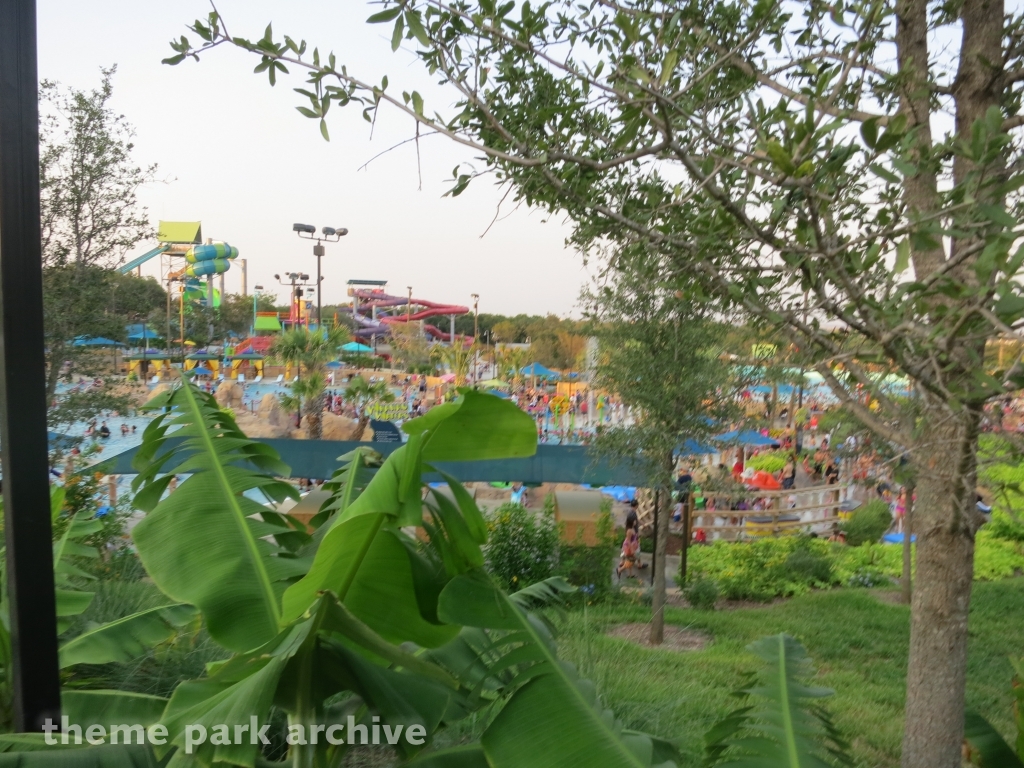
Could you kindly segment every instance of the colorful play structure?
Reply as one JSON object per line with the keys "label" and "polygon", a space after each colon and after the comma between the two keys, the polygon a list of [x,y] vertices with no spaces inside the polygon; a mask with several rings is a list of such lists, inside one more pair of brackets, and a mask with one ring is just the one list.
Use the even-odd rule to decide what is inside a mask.
{"label": "colorful play structure", "polygon": [[[152,259],[159,257],[161,261],[161,282],[166,283],[169,294],[174,283],[178,283],[182,315],[187,304],[204,303],[210,307],[219,307],[223,288],[224,274],[230,270],[231,264],[238,256],[238,249],[223,242],[216,242],[209,238],[203,243],[201,222],[174,222],[160,221],[157,236],[158,245],[146,253],[122,266],[120,270],[123,275],[137,270],[141,275],[141,267]],[[245,261],[241,259],[243,294],[245,291]],[[214,276],[220,276],[220,290],[214,288]],[[202,283],[204,276],[207,281],[205,288]]]}

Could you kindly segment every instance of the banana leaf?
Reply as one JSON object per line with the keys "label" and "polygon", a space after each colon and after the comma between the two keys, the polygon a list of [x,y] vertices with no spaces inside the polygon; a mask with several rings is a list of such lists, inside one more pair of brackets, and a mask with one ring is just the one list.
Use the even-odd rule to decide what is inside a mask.
{"label": "banana leaf", "polygon": [[[287,622],[302,614],[323,590],[334,592],[360,619],[393,642],[411,641],[426,647],[436,647],[452,639],[460,628],[445,628],[431,623],[432,610],[408,598],[417,594],[416,574],[422,573],[415,563],[402,563],[408,557],[395,528],[407,525],[423,525],[421,483],[424,455],[435,459],[460,460],[528,455],[536,451],[536,430],[530,417],[507,402],[468,390],[456,402],[433,409],[426,415],[405,424],[411,440],[391,455],[357,498],[345,500],[324,535],[308,574],[285,591],[283,620]],[[483,563],[479,543],[482,516],[462,513],[448,500],[435,494],[429,508],[437,525],[430,542],[439,548],[452,541],[457,559],[444,563],[450,576]],[[467,495],[455,497],[462,506]]]}
{"label": "banana leaf", "polygon": [[706,736],[706,765],[736,768],[762,768],[768,765],[784,768],[823,768],[836,765],[853,765],[846,751],[847,747],[828,715],[818,702],[832,694],[832,690],[808,686],[805,682],[812,674],[811,662],[804,648],[792,637],[782,634],[763,638],[747,648],[762,660],[763,667],[754,684],[737,693],[745,704],[713,727]]}
{"label": "banana leaf", "polygon": [[84,747],[66,746],[48,746],[43,743],[41,735],[36,740],[36,734],[8,734],[0,737],[0,768],[157,768],[161,765],[148,745],[108,745]]}
{"label": "banana leaf", "polygon": [[63,644],[60,649],[60,664],[62,669],[79,663],[100,664],[114,662],[127,662],[140,656],[153,646],[174,639],[183,627],[196,621],[199,613],[194,606],[183,604],[172,604],[149,609],[89,630]]}
{"label": "banana leaf", "polygon": [[[298,498],[296,489],[272,476],[289,474],[273,450],[244,436],[230,415],[218,407],[216,401],[187,382],[147,403],[147,408],[168,408],[170,412],[158,415],[147,428],[134,464],[140,472],[133,484],[136,506],[148,514],[134,529],[133,538],[148,574],[162,591],[176,601],[199,607],[211,636],[224,647],[242,653],[276,637],[281,625],[280,597],[290,582],[304,574],[307,564],[270,539],[280,529],[257,518],[266,509],[242,494],[256,487],[273,499]],[[172,493],[160,499],[172,476],[160,472],[170,453],[160,454],[171,426],[179,427],[173,435],[185,439],[179,450],[190,454],[175,472],[191,475]]]}
{"label": "banana leaf", "polygon": [[979,768],[1024,768],[1024,764],[1011,747],[985,718],[976,712],[968,711],[965,716],[965,740],[969,749],[970,763]]}
{"label": "banana leaf", "polygon": [[144,694],[114,690],[74,690],[64,689],[61,694],[62,715],[68,717],[69,722],[80,725],[84,731],[89,725],[98,724],[107,727],[116,724],[136,724],[147,727],[160,721],[168,701],[161,697]]}
{"label": "banana leaf", "polygon": [[[655,744],[647,735],[625,732],[612,713],[598,706],[594,684],[580,678],[572,667],[558,659],[553,638],[544,623],[532,618],[481,570],[454,577],[442,593],[438,607],[441,618],[455,624],[508,631],[508,635],[499,635],[491,650],[503,653],[488,665],[490,673],[512,673],[507,687],[511,697],[483,733],[480,745],[491,768],[559,768],[566,765],[584,765],[594,768],[649,768],[653,765],[675,766],[674,760],[659,759],[655,764]],[[542,589],[520,600],[541,599]],[[657,757],[663,758],[663,744],[659,744]],[[558,590],[557,582],[547,585],[548,590]],[[459,759],[472,760],[468,753]]]}

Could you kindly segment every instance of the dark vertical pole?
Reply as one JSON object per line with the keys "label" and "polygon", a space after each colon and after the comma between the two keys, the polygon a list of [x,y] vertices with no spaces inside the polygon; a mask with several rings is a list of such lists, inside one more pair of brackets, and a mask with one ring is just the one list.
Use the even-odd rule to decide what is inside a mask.
{"label": "dark vertical pole", "polygon": [[59,720],[60,700],[49,487],[42,290],[35,1],[31,0],[0,0],[0,446],[2,453],[6,556],[12,653],[11,675],[15,726],[18,731],[38,731],[47,717]]}
{"label": "dark vertical pole", "polygon": [[658,541],[658,526],[660,510],[660,491],[655,490],[654,495],[653,516],[652,547],[651,570],[651,585],[653,586],[658,565],[656,556]]}
{"label": "dark vertical pole", "polygon": [[325,252],[325,248],[318,239],[313,251],[317,261],[317,328],[319,333],[322,329],[322,292],[321,259]]}

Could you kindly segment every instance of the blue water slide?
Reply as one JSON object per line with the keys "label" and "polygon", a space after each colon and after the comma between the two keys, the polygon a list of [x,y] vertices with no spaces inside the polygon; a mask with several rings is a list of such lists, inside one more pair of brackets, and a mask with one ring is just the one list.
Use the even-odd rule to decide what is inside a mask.
{"label": "blue water slide", "polygon": [[120,274],[127,274],[133,271],[151,259],[163,253],[169,249],[169,244],[162,244],[119,268]]}

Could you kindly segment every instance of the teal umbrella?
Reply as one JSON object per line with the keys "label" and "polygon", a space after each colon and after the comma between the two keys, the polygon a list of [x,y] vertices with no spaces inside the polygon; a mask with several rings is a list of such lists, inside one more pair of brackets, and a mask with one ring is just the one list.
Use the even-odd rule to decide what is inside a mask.
{"label": "teal umbrella", "polygon": [[357,342],[349,342],[340,347],[341,351],[350,352],[369,353],[373,352],[373,348]]}

